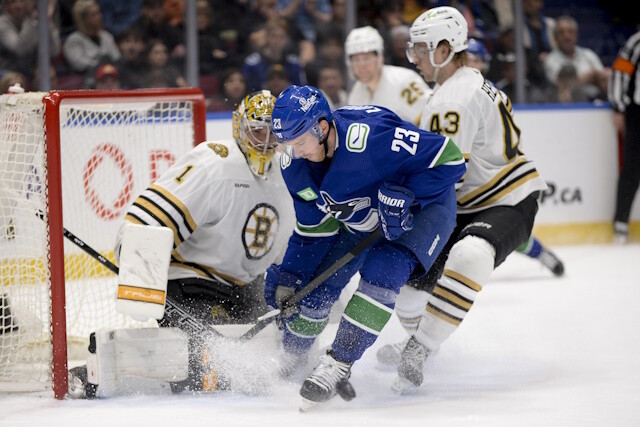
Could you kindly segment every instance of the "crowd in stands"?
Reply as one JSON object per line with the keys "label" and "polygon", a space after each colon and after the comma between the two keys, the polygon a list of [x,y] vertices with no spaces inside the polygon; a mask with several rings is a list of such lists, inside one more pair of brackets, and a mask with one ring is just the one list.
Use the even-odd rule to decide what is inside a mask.
{"label": "crowd in stands", "polygon": [[[231,111],[244,94],[255,89],[266,88],[277,94],[290,84],[312,84],[324,91],[336,106],[344,105],[350,76],[345,66],[344,41],[345,0],[196,0],[200,86],[207,96],[209,111]],[[47,12],[51,58],[51,89],[99,88],[104,89],[126,89],[160,87],[181,87],[187,84],[183,74],[185,61],[184,18],[185,0],[49,0]],[[545,15],[544,0],[523,0],[524,23],[523,36],[526,55],[525,102],[586,102],[606,100],[609,69],[592,49],[578,45],[579,28],[577,20],[567,14],[554,18]],[[515,90],[515,40],[513,6],[510,0],[373,0],[357,2],[357,26],[372,25],[384,38],[385,64],[414,68],[405,56],[405,45],[409,38],[409,27],[414,19],[430,7],[449,5],[459,8],[469,23],[469,35],[483,47],[487,64],[486,77],[512,97]],[[38,15],[35,0],[1,0],[0,27],[0,89],[9,81],[22,81],[28,90],[37,90]]]}

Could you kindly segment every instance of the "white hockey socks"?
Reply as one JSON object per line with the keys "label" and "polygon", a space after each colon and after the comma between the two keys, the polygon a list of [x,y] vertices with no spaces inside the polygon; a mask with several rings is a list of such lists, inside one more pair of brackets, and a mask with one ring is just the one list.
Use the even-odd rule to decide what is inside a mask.
{"label": "white hockey socks", "polygon": [[470,309],[478,293],[489,278],[494,268],[495,250],[491,244],[484,239],[474,236],[466,236],[455,244],[450,251],[443,274],[439,280],[426,307],[426,313],[414,335],[418,341],[432,351],[436,350],[456,329]]}
{"label": "white hockey socks", "polygon": [[428,292],[420,290],[408,285],[404,285],[401,289],[395,303],[395,311],[401,324],[410,335],[416,331],[425,311],[425,307],[430,296]]}

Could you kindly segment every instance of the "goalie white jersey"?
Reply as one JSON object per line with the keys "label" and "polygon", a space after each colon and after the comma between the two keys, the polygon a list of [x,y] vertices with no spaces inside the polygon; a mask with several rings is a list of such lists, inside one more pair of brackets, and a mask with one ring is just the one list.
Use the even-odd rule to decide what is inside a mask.
{"label": "goalie white jersey", "polygon": [[[204,142],[174,164],[140,195],[128,209],[125,220],[130,223],[165,226],[173,230],[174,239],[168,279],[195,277],[216,280],[224,283],[242,286],[265,272],[269,265],[281,259],[295,223],[293,203],[278,167],[273,167],[266,174],[267,179],[257,178],[250,170],[244,156],[234,141]],[[120,232],[115,248],[117,255],[120,241]]]}
{"label": "goalie white jersey", "polygon": [[403,67],[384,65],[381,72],[380,80],[375,92],[371,93],[364,82],[356,81],[348,96],[347,105],[378,105],[390,109],[403,119],[411,122],[417,125],[420,121],[420,116],[431,90],[417,72]]}
{"label": "goalie white jersey", "polygon": [[456,186],[459,213],[475,212],[497,205],[515,205],[533,192],[546,189],[546,184],[540,176],[533,162],[526,159],[520,149],[520,129],[516,126],[512,114],[512,104],[505,94],[486,81],[478,70],[465,66],[460,68],[439,87],[435,89],[423,112],[420,125],[421,128],[449,136],[462,152],[467,163],[467,172]]}

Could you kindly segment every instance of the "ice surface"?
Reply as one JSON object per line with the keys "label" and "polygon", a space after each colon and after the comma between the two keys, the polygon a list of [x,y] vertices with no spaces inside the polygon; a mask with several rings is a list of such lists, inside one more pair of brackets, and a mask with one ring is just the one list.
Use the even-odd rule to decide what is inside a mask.
{"label": "ice surface", "polygon": [[[375,350],[382,344],[402,339],[404,332],[394,316],[376,343],[353,368],[352,381],[357,393],[356,399],[347,403],[336,397],[325,409],[301,415],[297,410],[299,385],[304,375],[299,372],[292,382],[275,382],[251,396],[226,392],[201,395],[176,395],[133,396],[93,401],[56,401],[49,395],[0,395],[0,425],[87,426],[260,426],[296,427],[381,426],[630,426],[640,423],[640,244],[624,246],[602,245],[580,246],[562,246],[554,248],[566,264],[566,277],[557,280],[539,264],[519,254],[512,255],[493,275],[460,328],[429,360],[423,386],[406,396],[396,396],[389,390],[395,375],[393,370],[380,367],[375,360]],[[253,360],[250,352],[236,349],[235,363]],[[258,346],[256,357],[269,357],[268,346]],[[319,345],[327,345],[331,337],[323,337]],[[249,378],[256,372],[254,366],[246,372]]]}

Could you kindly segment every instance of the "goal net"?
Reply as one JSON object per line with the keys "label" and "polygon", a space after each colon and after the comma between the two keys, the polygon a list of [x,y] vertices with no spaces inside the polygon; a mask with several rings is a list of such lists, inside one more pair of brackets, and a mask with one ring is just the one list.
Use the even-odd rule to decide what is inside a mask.
{"label": "goal net", "polygon": [[63,229],[67,229],[112,262],[115,237],[126,210],[136,197],[180,156],[205,139],[205,108],[202,93],[198,88],[130,91],[63,91],[0,95],[0,391],[19,391],[53,389],[55,396],[61,398],[67,393],[67,368],[69,358],[84,359],[90,333],[98,329],[141,326],[130,319],[115,312],[116,275],[63,237]]}

